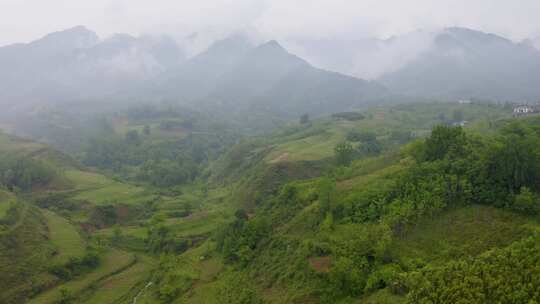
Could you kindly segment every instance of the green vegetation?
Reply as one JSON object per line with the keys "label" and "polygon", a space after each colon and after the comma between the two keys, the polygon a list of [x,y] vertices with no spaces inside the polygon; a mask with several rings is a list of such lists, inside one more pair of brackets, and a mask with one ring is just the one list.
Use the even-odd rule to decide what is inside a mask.
{"label": "green vegetation", "polygon": [[16,200],[15,195],[7,191],[0,191],[0,221],[2,221],[7,214],[9,209],[13,206],[12,205],[15,201]]}
{"label": "green vegetation", "polygon": [[[380,157],[371,162],[362,159],[348,166],[341,153],[353,149],[336,149],[337,164],[344,166],[330,171],[329,177],[319,178],[299,184],[294,182],[282,187],[278,194],[270,197],[257,209],[255,217],[248,219],[242,211],[237,212],[236,220],[223,229],[217,237],[219,250],[227,264],[235,265],[237,275],[257,280],[250,301],[260,301],[264,296],[256,290],[265,286],[281,289],[287,296],[275,302],[303,301],[313,297],[323,303],[371,301],[384,295],[404,301],[434,303],[452,303],[483,299],[494,301],[513,299],[521,303],[526,297],[521,291],[505,296],[480,293],[485,291],[470,291],[476,298],[467,297],[467,287],[456,285],[463,293],[463,298],[436,296],[440,291],[434,281],[455,267],[446,264],[481,256],[485,252],[504,248],[530,236],[537,230],[538,184],[540,137],[534,123],[513,121],[504,124],[496,134],[484,137],[467,133],[460,127],[436,126],[428,138],[406,146],[400,159]],[[410,283],[415,277],[415,272],[426,270],[421,283]],[[533,286],[522,289],[532,293],[537,287],[529,274],[526,279]],[[537,260],[533,258],[520,267],[537,267]],[[232,287],[228,292],[240,297],[247,296]],[[372,140],[374,136],[360,135],[350,139]],[[442,272],[428,272],[437,265],[443,265]],[[489,289],[505,288],[495,280]],[[508,271],[502,266],[496,272]]]}
{"label": "green vegetation", "polygon": [[67,262],[70,258],[82,256],[84,253],[85,243],[76,228],[67,220],[57,215],[50,211],[44,211],[43,214],[46,220],[50,239],[52,243],[56,248],[55,258],[53,262],[63,264]]}
{"label": "green vegetation", "polygon": [[112,250],[104,255],[103,260],[97,268],[89,273],[69,281],[54,288],[50,289],[34,298],[28,302],[34,304],[43,303],[54,303],[62,298],[62,290],[68,291],[71,297],[77,297],[77,295],[91,288],[102,281],[134,264],[135,260],[135,256],[125,252],[117,250]]}
{"label": "green vegetation", "polygon": [[0,177],[0,185],[7,188],[12,191],[20,189],[23,190],[28,190],[34,187],[45,186],[51,182],[56,177],[57,173],[53,168],[42,162],[29,158],[16,156],[11,154],[6,154],[4,155],[0,155],[0,171],[2,174]]}
{"label": "green vegetation", "polygon": [[408,296],[408,303],[491,303],[495,302],[510,303],[533,303],[540,300],[540,295],[538,285],[540,274],[537,267],[530,267],[537,264],[540,259],[539,252],[540,240],[538,235],[513,244],[507,248],[490,251],[485,254],[473,259],[451,262],[440,268],[432,268],[428,267],[419,273],[411,274],[407,280],[411,291]]}
{"label": "green vegetation", "polygon": [[0,270],[2,274],[0,277],[0,302],[5,303],[22,303],[29,297],[45,289],[48,284],[54,283],[55,278],[46,274],[46,268],[49,264],[51,255],[53,255],[54,249],[48,241],[46,233],[47,230],[46,221],[38,210],[21,201],[19,201],[9,209],[5,218],[1,223],[2,227],[0,231]]}
{"label": "green vegetation", "polygon": [[[306,118],[266,135],[244,138],[228,149],[234,137],[223,127],[219,136],[194,133],[210,131],[209,123],[185,114],[145,108],[103,117],[110,135],[87,134],[85,139],[103,141],[92,148],[82,145],[73,155],[91,168],[53,153],[35,154],[34,145],[8,141],[1,149],[10,158],[16,149],[22,162],[55,169],[53,179],[24,188],[3,186],[0,195],[0,270],[11,275],[1,279],[0,302],[58,303],[135,303],[141,304],[184,303],[522,303],[537,299],[538,284],[540,213],[540,131],[538,118],[510,119],[502,107],[492,105],[412,104],[342,113],[318,119]],[[467,120],[466,127],[452,126],[456,121]],[[27,146],[34,153],[22,153]]]}

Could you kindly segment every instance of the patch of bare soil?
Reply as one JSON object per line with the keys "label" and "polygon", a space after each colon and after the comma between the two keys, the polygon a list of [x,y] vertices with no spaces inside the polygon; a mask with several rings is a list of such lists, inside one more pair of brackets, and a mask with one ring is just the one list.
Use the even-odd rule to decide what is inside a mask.
{"label": "patch of bare soil", "polygon": [[314,270],[319,273],[327,273],[329,272],[331,268],[332,260],[330,256],[325,256],[327,257],[317,257],[311,258],[309,259],[309,263]]}

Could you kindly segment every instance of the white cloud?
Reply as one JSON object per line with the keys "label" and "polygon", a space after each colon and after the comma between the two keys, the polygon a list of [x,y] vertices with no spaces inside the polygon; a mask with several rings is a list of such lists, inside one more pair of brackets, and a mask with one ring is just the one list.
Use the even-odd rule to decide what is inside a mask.
{"label": "white cloud", "polygon": [[357,37],[373,36],[384,37],[409,32],[416,29],[452,26],[464,26],[501,34],[519,40],[540,32],[540,0],[507,1],[503,0],[408,0],[231,0],[60,0],[0,0],[0,45],[16,42],[33,40],[47,33],[81,24],[95,30],[103,37],[116,32],[136,34],[155,32],[171,33],[177,36],[186,36],[193,32],[210,33],[214,36],[222,36],[229,32],[244,28],[255,29],[266,37],[279,39],[302,38]]}

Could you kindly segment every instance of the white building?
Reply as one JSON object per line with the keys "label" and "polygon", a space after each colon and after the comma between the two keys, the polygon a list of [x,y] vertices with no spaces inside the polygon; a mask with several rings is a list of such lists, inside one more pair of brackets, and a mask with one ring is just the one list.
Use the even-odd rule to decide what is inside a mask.
{"label": "white building", "polygon": [[535,112],[535,108],[531,106],[527,105],[518,105],[513,108],[513,111],[514,115],[525,115],[530,114]]}

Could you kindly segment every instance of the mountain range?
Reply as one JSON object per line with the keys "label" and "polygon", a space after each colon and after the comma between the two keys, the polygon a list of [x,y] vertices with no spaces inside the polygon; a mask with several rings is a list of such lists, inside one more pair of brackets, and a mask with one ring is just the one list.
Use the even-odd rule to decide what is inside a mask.
{"label": "mountain range", "polygon": [[63,31],[49,34],[42,38],[27,44],[15,44],[0,48],[0,103],[16,107],[28,104],[54,103],[85,99],[102,98],[110,94],[134,87],[169,68],[184,61],[185,56],[172,40],[165,37],[143,37],[137,38],[121,34],[102,40],[93,32],[83,27],[79,26]]}
{"label": "mountain range", "polygon": [[287,46],[302,57],[292,54],[275,40],[256,45],[244,35],[237,34],[215,42],[207,50],[188,58],[185,51],[172,39],[165,36],[147,36],[135,37],[119,33],[103,40],[85,27],[79,26],[63,31],[49,34],[38,40],[25,44],[17,44],[0,47],[0,103],[10,109],[24,109],[29,106],[81,102],[112,102],[116,100],[147,101],[171,101],[198,107],[220,107],[224,110],[254,109],[295,116],[305,112],[316,115],[345,110],[398,98],[432,98],[446,100],[462,98],[480,98],[502,101],[535,101],[540,99],[540,88],[536,84],[536,79],[540,79],[540,55],[537,38],[517,43],[499,36],[464,28],[449,28],[434,32],[419,31],[384,40],[374,39],[328,40],[285,42]]}
{"label": "mountain range", "polygon": [[502,37],[462,28],[448,28],[435,36],[432,45],[413,60],[394,72],[383,75],[379,80],[392,90],[409,95],[447,99],[466,98],[479,98],[503,101],[522,101],[531,102],[540,100],[540,88],[537,84],[540,77],[540,51],[532,46],[525,43],[515,43]]}

